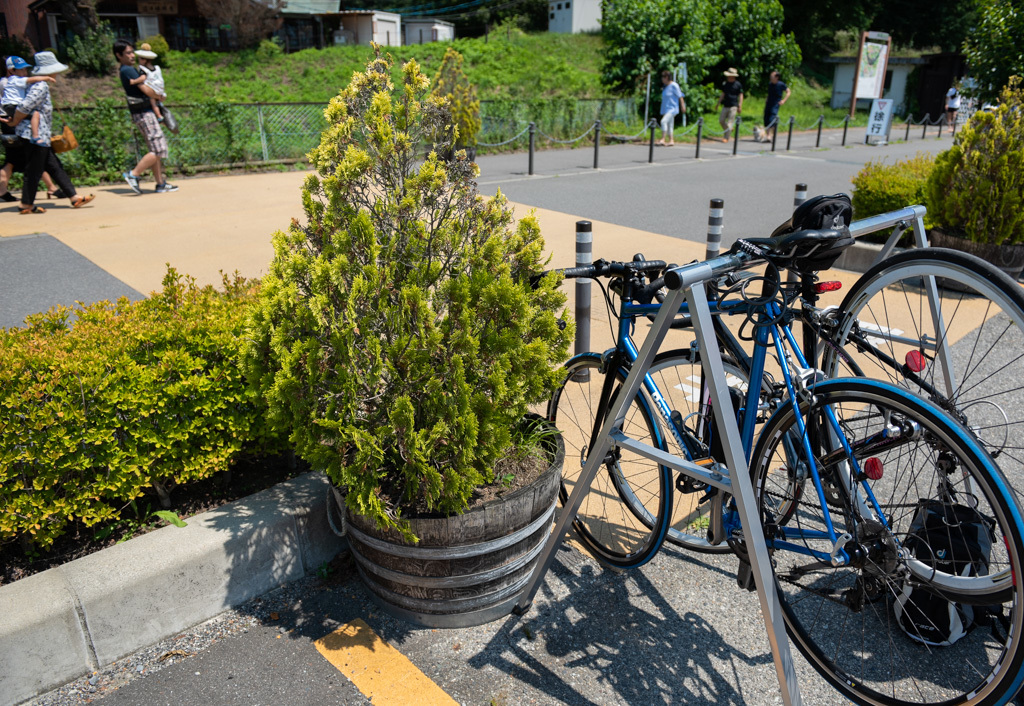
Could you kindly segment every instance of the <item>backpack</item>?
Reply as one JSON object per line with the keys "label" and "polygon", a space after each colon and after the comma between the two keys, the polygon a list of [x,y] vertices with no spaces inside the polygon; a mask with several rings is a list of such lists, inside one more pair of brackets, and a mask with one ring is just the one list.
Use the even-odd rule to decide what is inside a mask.
{"label": "backpack", "polygon": [[[920,500],[904,545],[918,560],[942,572],[968,576],[987,575],[996,522],[967,506],[935,500]],[[950,601],[923,587],[904,582],[896,597],[894,611],[898,624],[910,639],[931,646],[950,646],[966,635],[977,622],[986,620],[986,609]]]}

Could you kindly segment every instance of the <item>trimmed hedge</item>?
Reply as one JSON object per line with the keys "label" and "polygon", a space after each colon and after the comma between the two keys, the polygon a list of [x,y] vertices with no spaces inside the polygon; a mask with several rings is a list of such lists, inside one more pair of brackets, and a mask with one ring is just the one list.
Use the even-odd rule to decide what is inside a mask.
{"label": "trimmed hedge", "polygon": [[927,205],[926,185],[935,163],[934,157],[919,152],[914,158],[889,164],[878,162],[869,162],[853,179],[854,190],[852,198],[854,218],[861,219],[915,205]]}
{"label": "trimmed hedge", "polygon": [[237,361],[240,337],[254,286],[239,277],[224,278],[224,292],[201,286],[169,267],[162,291],[141,302],[105,302],[71,309],[64,307],[30,317],[25,329],[0,329],[0,542],[17,538],[45,549],[76,520],[88,526],[118,518],[122,508],[148,490],[170,491],[175,485],[201,479],[228,468],[244,445],[256,443],[271,451],[281,443],[265,427],[266,404],[248,387]]}

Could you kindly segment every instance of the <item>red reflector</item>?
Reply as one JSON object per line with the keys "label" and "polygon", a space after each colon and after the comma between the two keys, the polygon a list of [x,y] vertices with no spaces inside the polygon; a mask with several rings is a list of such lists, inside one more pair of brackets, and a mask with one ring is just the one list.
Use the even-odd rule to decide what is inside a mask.
{"label": "red reflector", "polygon": [[865,475],[871,480],[878,480],[882,478],[883,474],[883,466],[881,461],[876,457],[871,457],[865,461],[863,468]]}
{"label": "red reflector", "polygon": [[819,294],[826,292],[837,291],[841,289],[842,283],[838,281],[817,282],[814,286],[814,291]]}
{"label": "red reflector", "polygon": [[926,359],[920,351],[916,350],[910,350],[905,357],[905,361],[908,368],[912,371],[916,373],[920,372],[926,368]]}

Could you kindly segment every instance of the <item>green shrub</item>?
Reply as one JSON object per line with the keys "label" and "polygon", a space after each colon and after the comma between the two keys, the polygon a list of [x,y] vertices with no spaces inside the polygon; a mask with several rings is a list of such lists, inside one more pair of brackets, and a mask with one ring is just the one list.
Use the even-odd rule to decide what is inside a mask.
{"label": "green shrub", "polygon": [[993,111],[978,111],[957,134],[952,148],[938,155],[934,170],[928,182],[927,190],[932,220],[943,227],[960,232],[975,242],[994,244],[1024,244],[1024,93],[1020,77],[1012,77],[1001,93],[999,106]]}
{"label": "green shrub", "polygon": [[[124,299],[68,309],[63,307],[29,318],[27,328],[0,330],[0,541],[20,537],[45,549],[75,520],[88,526],[117,517],[126,504],[155,487],[167,492],[177,484],[204,478],[227,468],[245,443],[253,442],[272,449],[276,443],[264,424],[265,404],[245,384],[238,361],[239,338],[252,290],[244,280],[225,278],[223,292],[197,285],[169,268],[162,292],[135,304]],[[78,319],[69,327],[72,313]]]}
{"label": "green shrub", "polygon": [[102,22],[98,27],[89,30],[86,34],[74,37],[68,46],[68,57],[72,66],[84,72],[99,76],[108,74],[116,64],[111,48],[116,38],[113,31],[108,23]]}
{"label": "green shrub", "polygon": [[463,69],[463,56],[453,48],[448,47],[434,81],[433,94],[447,99],[450,111],[458,131],[456,142],[456,148],[472,146],[476,144],[478,133],[481,127],[480,110],[480,102],[477,98],[476,89],[469,81]]}
{"label": "green shrub", "polygon": [[145,43],[150,45],[150,49],[158,55],[154,61],[162,67],[169,66],[168,57],[170,50],[169,44],[163,36],[159,34],[155,34],[139,41],[140,46]]}
{"label": "green shrub", "polygon": [[928,178],[934,166],[934,157],[924,153],[918,153],[915,157],[889,164],[873,161],[864,166],[853,180],[854,189],[852,199],[855,219],[861,219],[915,205],[928,205],[925,190]]}
{"label": "green shrub", "polygon": [[30,64],[33,64],[35,51],[29,42],[19,35],[13,35],[0,38],[0,55],[5,57],[14,55],[20,57]]}
{"label": "green shrub", "polygon": [[[317,172],[307,178],[302,194],[306,219],[273,236],[275,254],[248,326],[244,359],[248,376],[268,400],[272,422],[287,430],[298,454],[347,489],[348,507],[386,527],[397,527],[411,536],[402,516],[417,511],[451,514],[464,511],[475,488],[493,480],[493,463],[509,451],[513,434],[531,403],[545,400],[557,376],[554,367],[565,359],[572,329],[560,330],[556,316],[566,300],[553,274],[529,285],[543,267],[543,242],[535,219],[527,217],[516,228],[505,198],[483,199],[475,189],[476,166],[466,159],[439,157],[451,150],[454,128],[445,104],[427,93],[429,83],[414,60],[406,64],[398,88],[390,81],[391,61],[377,55],[330,104],[325,114],[330,124],[310,156]],[[425,159],[416,159],[420,144],[436,145]]]}

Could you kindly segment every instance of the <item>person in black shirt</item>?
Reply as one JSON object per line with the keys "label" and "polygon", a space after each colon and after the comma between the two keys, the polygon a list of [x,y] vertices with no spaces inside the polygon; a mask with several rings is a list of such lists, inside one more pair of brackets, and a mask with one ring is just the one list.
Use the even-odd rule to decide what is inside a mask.
{"label": "person in black shirt", "polygon": [[791,92],[788,86],[780,80],[780,74],[777,70],[770,73],[770,81],[763,115],[764,135],[764,141],[767,141],[767,136],[768,132],[771,128],[773,122],[777,120],[778,116],[779,107],[787,101]]}
{"label": "person in black shirt", "polygon": [[734,68],[730,68],[723,73],[726,79],[716,105],[716,109],[720,104],[722,108],[719,117],[719,121],[724,133],[722,141],[729,142],[731,131],[737,115],[742,114],[743,94],[743,86],[738,80],[738,71]]}
{"label": "person in black shirt", "polygon": [[150,88],[144,85],[145,77],[135,66],[135,55],[134,48],[127,40],[119,39],[113,44],[113,52],[120,64],[119,74],[126,96],[132,120],[139,128],[146,140],[149,151],[143,156],[132,170],[123,173],[123,177],[133,191],[140,195],[139,176],[146,171],[152,169],[156,184],[156,193],[165,193],[177,190],[177,187],[166,182],[162,162],[168,155],[167,142],[153,109],[149,98],[156,96]]}

